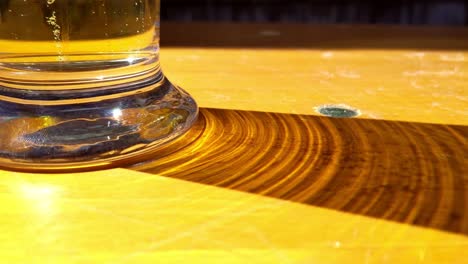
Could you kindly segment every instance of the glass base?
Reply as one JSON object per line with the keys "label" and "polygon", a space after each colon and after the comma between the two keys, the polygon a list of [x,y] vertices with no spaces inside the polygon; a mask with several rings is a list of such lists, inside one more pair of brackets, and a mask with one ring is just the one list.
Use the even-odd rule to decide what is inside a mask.
{"label": "glass base", "polygon": [[86,92],[63,91],[54,98],[52,94],[34,93],[20,93],[0,87],[0,167],[18,170],[47,171],[81,170],[105,168],[141,161],[137,159],[155,151],[159,147],[185,133],[195,121],[198,114],[197,104],[186,92],[170,83],[163,75],[151,79],[138,87],[123,87],[106,91],[100,90]]}

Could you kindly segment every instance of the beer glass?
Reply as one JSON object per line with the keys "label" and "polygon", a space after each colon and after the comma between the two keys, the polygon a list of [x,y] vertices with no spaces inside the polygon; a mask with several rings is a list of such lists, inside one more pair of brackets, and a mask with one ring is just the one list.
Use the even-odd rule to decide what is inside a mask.
{"label": "beer glass", "polygon": [[137,161],[136,157],[153,153],[159,147],[186,132],[196,118],[198,112],[196,103],[187,93],[167,80],[161,70],[159,60],[159,0],[0,0],[0,166],[19,169],[29,168],[51,170],[55,169],[99,167],[127,160]]}

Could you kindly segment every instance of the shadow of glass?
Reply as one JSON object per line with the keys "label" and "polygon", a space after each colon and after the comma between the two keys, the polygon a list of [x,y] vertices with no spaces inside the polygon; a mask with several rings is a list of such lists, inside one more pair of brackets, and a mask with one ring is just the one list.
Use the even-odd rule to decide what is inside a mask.
{"label": "shadow of glass", "polygon": [[174,143],[154,153],[151,161],[134,165],[132,169],[165,176],[257,194],[362,215],[453,232],[468,235],[466,166],[468,126],[443,125],[360,119],[337,119],[324,117],[214,109],[202,109],[199,120],[190,132]]}

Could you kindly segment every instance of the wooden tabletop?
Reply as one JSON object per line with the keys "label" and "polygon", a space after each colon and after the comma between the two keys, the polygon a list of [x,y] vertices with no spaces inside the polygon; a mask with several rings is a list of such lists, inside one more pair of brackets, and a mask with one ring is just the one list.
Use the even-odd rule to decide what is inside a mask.
{"label": "wooden tabletop", "polygon": [[[190,92],[201,105],[199,121],[186,135],[155,153],[149,160],[127,168],[75,174],[35,174],[0,171],[0,261],[7,263],[362,263],[465,263],[468,258],[468,95],[466,86],[468,82],[468,29],[378,27],[370,26],[245,25],[167,24],[163,25],[162,65],[167,76]],[[339,119],[321,116],[316,111],[323,105],[345,106],[360,113],[359,117]]]}

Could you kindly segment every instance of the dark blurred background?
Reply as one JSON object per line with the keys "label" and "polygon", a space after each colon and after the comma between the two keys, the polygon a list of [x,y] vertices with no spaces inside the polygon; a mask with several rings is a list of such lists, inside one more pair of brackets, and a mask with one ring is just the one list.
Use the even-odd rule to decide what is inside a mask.
{"label": "dark blurred background", "polygon": [[468,2],[461,0],[428,0],[424,1],[396,0],[359,0],[248,0],[162,0],[161,17],[167,21],[212,21],[251,22],[290,22],[324,24],[342,23],[347,24],[392,24],[415,25],[449,25],[464,26],[468,25]]}

